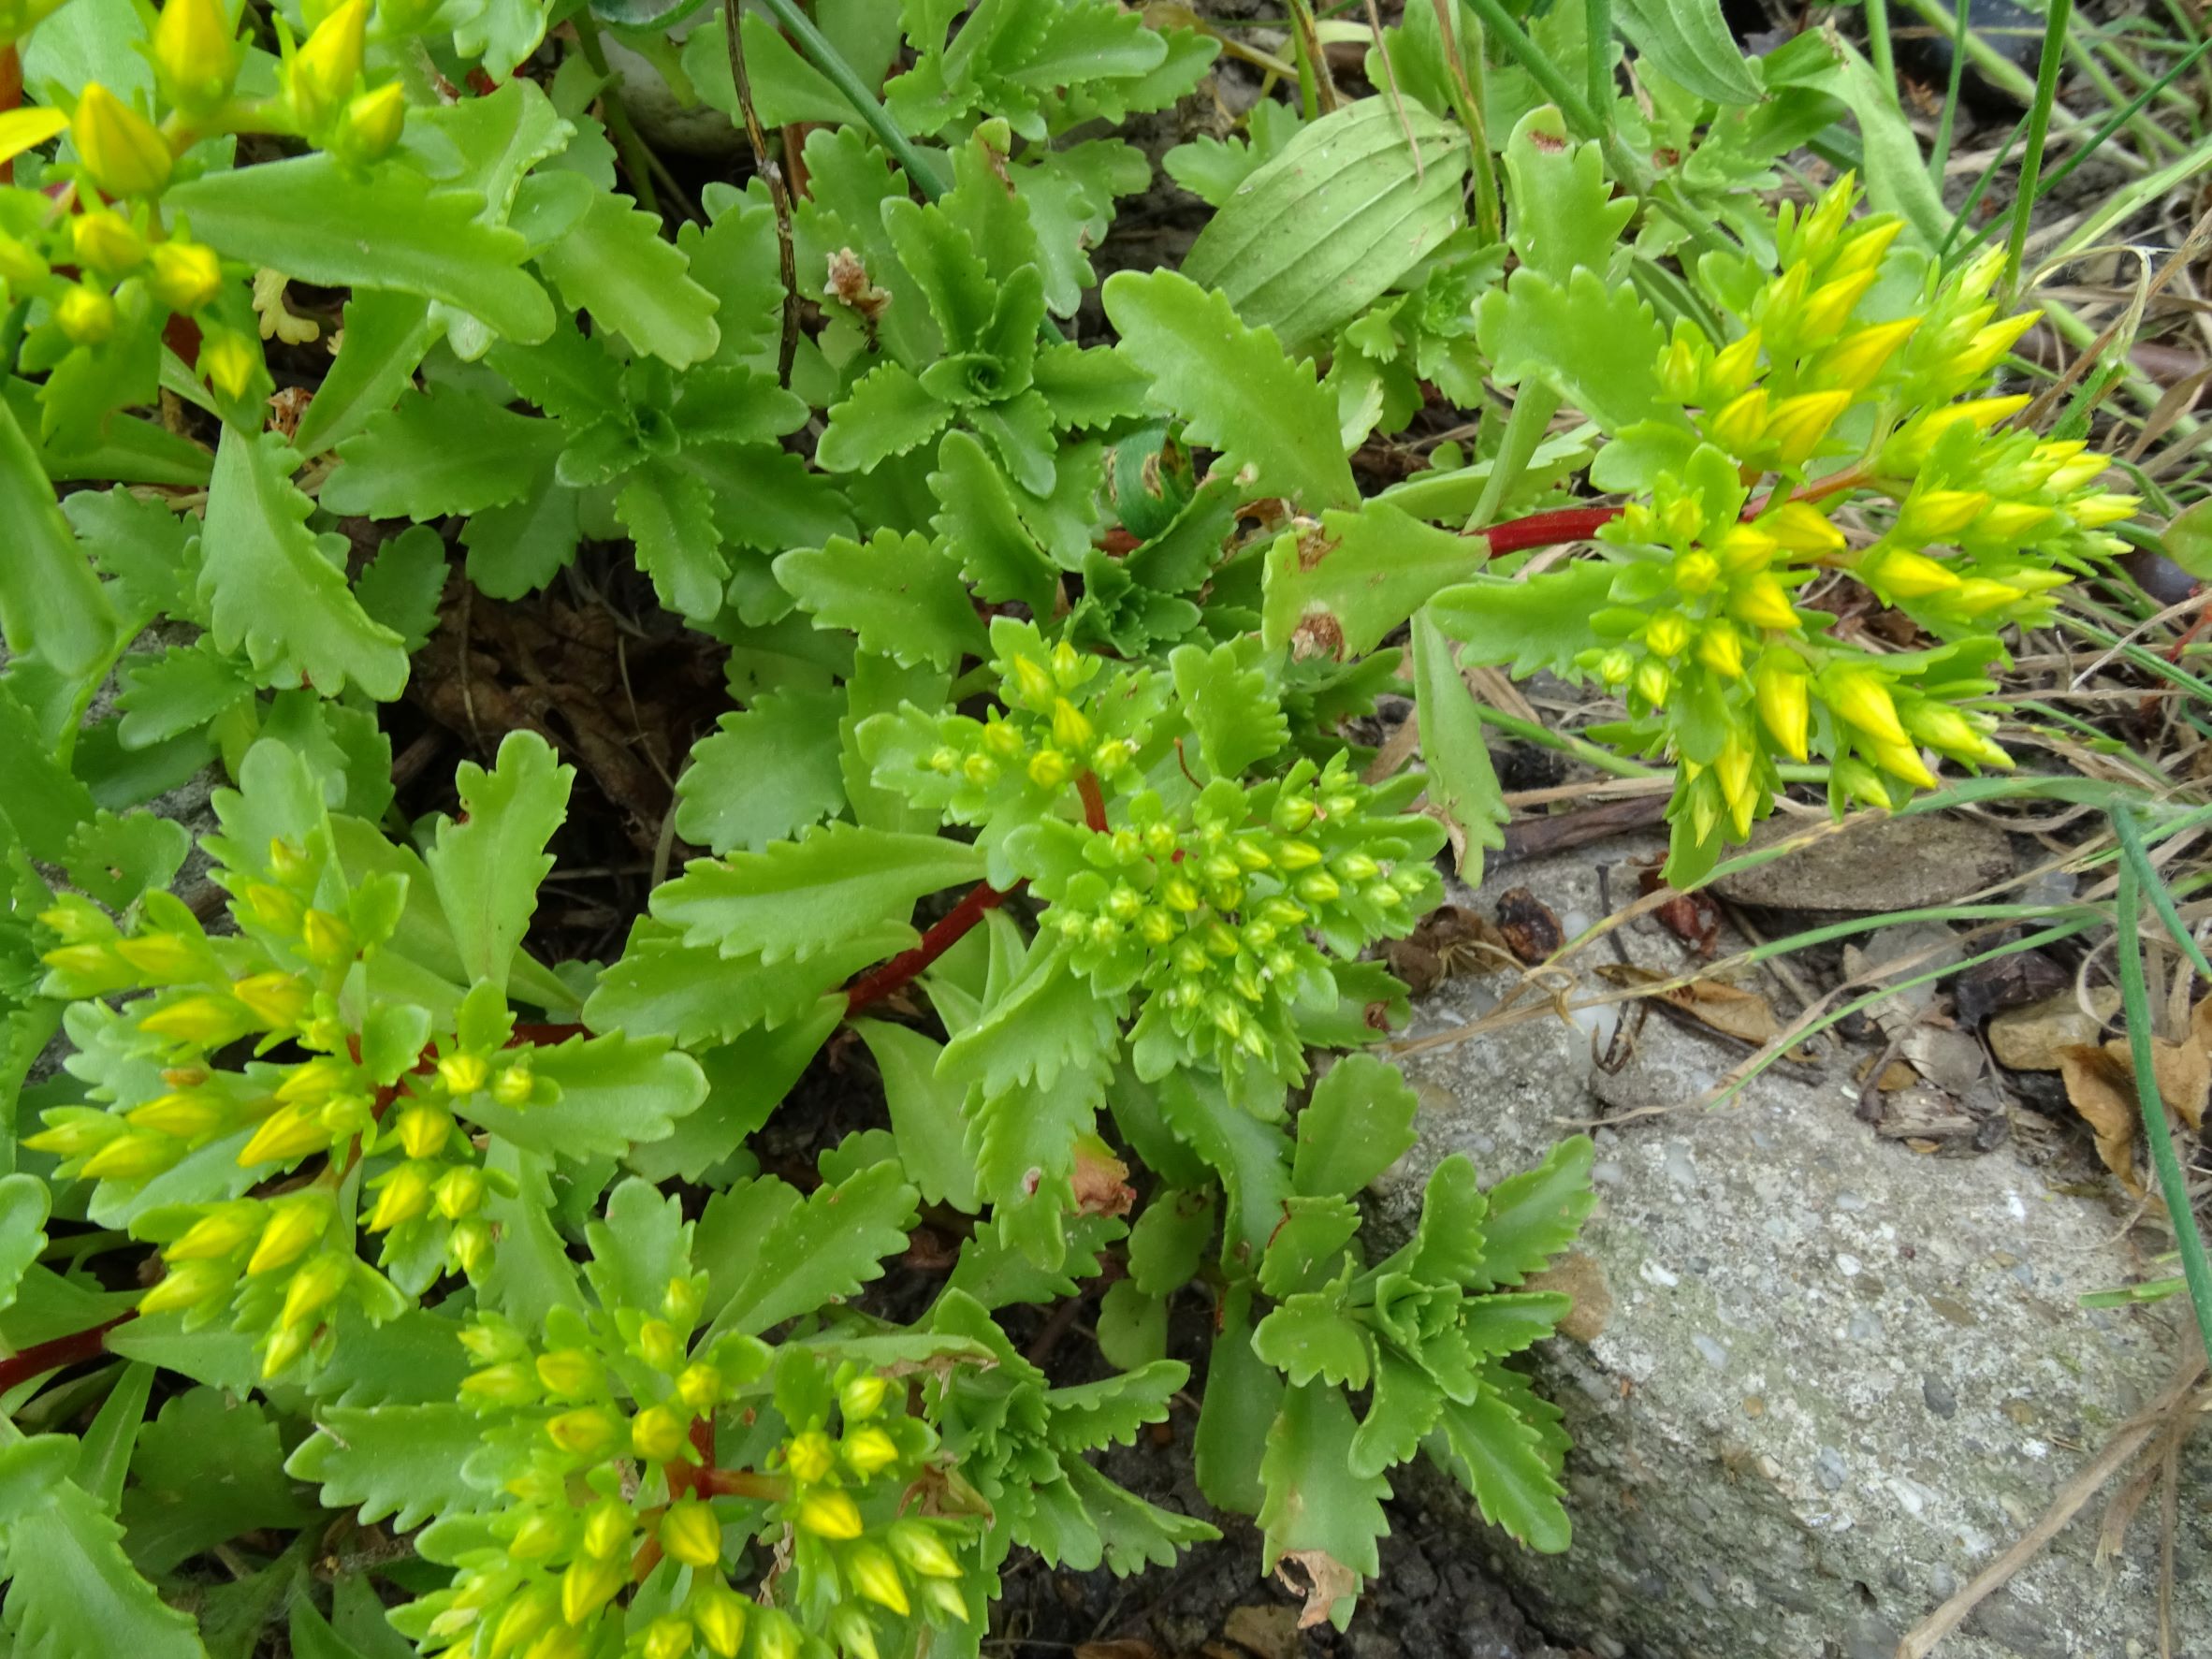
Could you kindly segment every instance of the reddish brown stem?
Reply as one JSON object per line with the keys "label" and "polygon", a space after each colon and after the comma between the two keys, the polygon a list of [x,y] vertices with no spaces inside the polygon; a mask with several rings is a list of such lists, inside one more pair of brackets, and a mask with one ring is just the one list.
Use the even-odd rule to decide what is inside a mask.
{"label": "reddish brown stem", "polygon": [[980,882],[941,920],[931,927],[917,947],[895,957],[855,981],[848,989],[848,1014],[854,1013],[889,997],[910,983],[1017,889],[1001,891]]}
{"label": "reddish brown stem", "polygon": [[519,1024],[515,1028],[507,1047],[555,1045],[571,1038],[587,1034],[587,1028],[579,1024]]}
{"label": "reddish brown stem", "polygon": [[137,1317],[135,1310],[86,1331],[37,1344],[0,1361],[0,1393],[4,1393],[39,1375],[97,1357],[106,1351],[108,1333]]}
{"label": "reddish brown stem", "polygon": [[[1488,543],[1492,557],[1590,539],[1625,510],[1623,505],[1552,510],[1512,519],[1474,533]],[[1867,469],[1856,467],[1824,478],[1782,496],[1783,500],[1816,501],[1869,482]],[[1748,521],[1765,513],[1777,502],[1777,492],[1748,502],[1740,517]]]}
{"label": "reddish brown stem", "polygon": [[771,1502],[779,1501],[791,1495],[789,1482],[782,1477],[763,1475],[749,1470],[710,1469],[703,1473],[700,1485],[706,1494],[719,1496],[735,1496]]}
{"label": "reddish brown stem", "polygon": [[[21,61],[17,46],[11,42],[0,46],[0,112],[11,111],[21,106],[22,88]],[[14,163],[12,157],[0,162],[0,185],[12,184],[14,177]]]}
{"label": "reddish brown stem", "polygon": [[1079,793],[1083,803],[1086,826],[1096,833],[1105,833],[1109,827],[1105,804],[1100,784],[1095,773],[1085,769],[1077,779]]}

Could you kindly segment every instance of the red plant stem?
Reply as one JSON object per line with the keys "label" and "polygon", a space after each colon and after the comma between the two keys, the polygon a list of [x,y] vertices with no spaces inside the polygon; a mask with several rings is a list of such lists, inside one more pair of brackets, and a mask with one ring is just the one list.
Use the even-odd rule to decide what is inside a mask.
{"label": "red plant stem", "polygon": [[1079,793],[1083,803],[1086,826],[1095,833],[1105,833],[1109,828],[1105,803],[1099,782],[1095,773],[1086,769],[1077,779]]}
{"label": "red plant stem", "polygon": [[1003,892],[984,883],[978,883],[945,917],[928,929],[918,947],[895,956],[854,982],[848,989],[848,1014],[856,1013],[894,994],[910,982],[1023,884]]}
{"label": "red plant stem", "polygon": [[[11,42],[0,46],[0,112],[9,111],[21,107],[22,87],[21,58],[17,46]],[[12,157],[0,163],[0,185],[12,184],[14,177],[14,163]]]}
{"label": "red plant stem", "polygon": [[791,1492],[789,1481],[782,1477],[764,1475],[749,1470],[709,1469],[702,1472],[699,1485],[706,1495],[734,1496],[774,1502],[787,1498]]}
{"label": "red plant stem", "polygon": [[519,1024],[515,1027],[507,1047],[555,1045],[571,1038],[587,1034],[587,1027],[579,1024]]}
{"label": "red plant stem", "polygon": [[30,1346],[0,1362],[0,1394],[37,1375],[100,1356],[106,1349],[108,1332],[138,1317],[133,1310],[96,1327]]}
{"label": "red plant stem", "polygon": [[[1492,557],[1590,539],[1625,510],[1622,505],[1551,510],[1504,522],[1472,533],[1488,543]],[[1869,470],[1855,466],[1780,496],[1782,500],[1816,501],[1869,482]],[[1778,491],[1747,502],[1740,517],[1747,521],[1754,519],[1777,503]]]}

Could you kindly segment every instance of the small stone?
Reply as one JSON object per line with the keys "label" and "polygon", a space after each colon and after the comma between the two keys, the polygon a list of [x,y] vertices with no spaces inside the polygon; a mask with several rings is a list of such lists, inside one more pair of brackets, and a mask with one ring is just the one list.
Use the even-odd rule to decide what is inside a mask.
{"label": "small stone", "polygon": [[[1946,904],[2016,872],[2009,835],[1995,826],[1931,812],[1873,821],[1815,841],[1797,851],[1718,879],[1713,885],[1721,896],[1741,904],[1789,910],[1885,913]],[[1753,837],[1753,850],[1802,830],[1798,820],[1776,817]]]}
{"label": "small stone", "polygon": [[1766,1410],[1766,1404],[1762,1396],[1752,1395],[1744,1398],[1742,1404],[1745,1415],[1754,1419],[1764,1417]]}
{"label": "small stone", "polygon": [[1834,1448],[1824,1446],[1817,1448],[1815,1459],[1815,1472],[1817,1480],[1824,1490],[1833,1492],[1841,1490],[1846,1479],[1846,1464],[1840,1451]]}
{"label": "small stone", "polygon": [[2061,1048],[2096,1043],[2103,1025],[2117,1008],[2120,997],[2116,988],[2101,987],[2091,997],[2101,1018],[2086,1013],[2072,990],[1997,1015],[1986,1027],[1991,1052],[2001,1064],[2016,1070],[2049,1071],[2059,1070]]}
{"label": "small stone", "polygon": [[1728,1350],[1723,1344],[1709,1335],[1699,1333],[1693,1338],[1693,1345],[1701,1357],[1716,1370],[1724,1369],[1728,1361]]}
{"label": "small stone", "polygon": [[1925,1374],[1922,1382],[1922,1393],[1924,1404],[1928,1411],[1941,1419],[1949,1419],[1955,1417],[1958,1408],[1957,1396],[1948,1384],[1933,1373]]}

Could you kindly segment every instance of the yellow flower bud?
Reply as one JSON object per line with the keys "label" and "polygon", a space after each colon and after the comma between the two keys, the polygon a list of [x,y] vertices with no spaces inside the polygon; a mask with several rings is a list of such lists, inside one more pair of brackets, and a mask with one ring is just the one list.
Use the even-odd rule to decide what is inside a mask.
{"label": "yellow flower bud", "polygon": [[863,1421],[881,1411],[891,1390],[890,1381],[878,1372],[864,1372],[848,1379],[839,1388],[839,1404],[844,1417],[851,1422]]}
{"label": "yellow flower bud", "polygon": [[965,1597],[956,1584],[945,1579],[931,1579],[924,1585],[924,1595],[939,1612],[964,1623],[970,1622],[971,1615]]}
{"label": "yellow flower bud", "polygon": [[480,1207],[486,1196],[487,1183],[481,1171],[472,1165],[460,1165],[450,1170],[437,1181],[433,1192],[433,1201],[438,1213],[448,1220],[459,1221]]}
{"label": "yellow flower bud", "polygon": [[1053,676],[1045,666],[1032,658],[1018,654],[1011,659],[1011,667],[1020,701],[1037,706],[1041,709],[1047,706],[1055,691]]}
{"label": "yellow flower bud", "polygon": [[401,1148],[408,1157],[420,1160],[434,1157],[444,1146],[452,1129],[452,1118],[444,1109],[423,1102],[416,1102],[406,1107],[400,1113],[395,1128]]}
{"label": "yellow flower bud", "polygon": [[2049,450],[2065,449],[2070,453],[2059,458],[2059,462],[2047,481],[2049,488],[2061,493],[2070,493],[2098,479],[2112,464],[2106,455],[2088,451],[2080,443],[2068,445],[2049,444],[2039,446],[2037,453],[2040,458]]}
{"label": "yellow flower bud", "polygon": [[1918,700],[1901,715],[1905,727],[1914,738],[1938,750],[1966,758],[1974,758],[1986,744],[1986,736],[1958,710],[1928,697]]}
{"label": "yellow flower bud", "polygon": [[317,909],[310,909],[304,912],[301,921],[302,942],[308,957],[319,967],[334,967],[351,960],[356,953],[356,940],[351,927],[342,919]]}
{"label": "yellow flower bud", "polygon": [[1907,743],[1895,744],[1877,742],[1871,746],[1873,761],[1884,770],[1919,787],[1933,788],[1939,780],[1928,768],[1918,750]]}
{"label": "yellow flower bud", "polygon": [[1808,297],[1797,317],[1798,326],[1806,339],[1818,340],[1833,337],[1842,330],[1855,307],[1873,284],[1877,273],[1870,269],[1835,278],[1815,289]]}
{"label": "yellow flower bud", "polygon": [[638,1649],[642,1659],[685,1659],[691,1652],[693,1633],[689,1622],[670,1616],[654,1619],[648,1626]]}
{"label": "yellow flower bud", "polygon": [[264,1224],[261,1205],[250,1202],[221,1205],[197,1220],[185,1233],[164,1249],[164,1258],[172,1263],[218,1259],[235,1254],[259,1234]]}
{"label": "yellow flower bud", "polygon": [[191,114],[204,116],[228,98],[239,65],[233,31],[222,0],[166,0],[156,22],[153,36],[153,61],[164,93],[172,104]]}
{"label": "yellow flower bud", "polygon": [[1095,731],[1091,722],[1069,699],[1063,697],[1055,699],[1052,716],[1052,729],[1055,742],[1066,749],[1080,749],[1091,742]]}
{"label": "yellow flower bud", "polygon": [[70,134],[85,175],[109,198],[155,196],[165,188],[170,177],[172,158],[168,143],[152,123],[121,102],[104,87],[95,81],[86,85],[71,118]]}
{"label": "yellow flower bud", "polygon": [[534,1077],[527,1062],[517,1061],[502,1067],[494,1077],[491,1086],[492,1099],[500,1105],[514,1109],[529,1104],[534,1093]]}
{"label": "yellow flower bud", "polygon": [[1827,269],[1831,277],[1855,275],[1872,270],[1901,230],[1902,220],[1894,216],[1884,215],[1864,220],[1832,257]]}
{"label": "yellow flower bud", "polygon": [[1754,326],[1744,336],[1717,352],[1706,379],[1706,395],[1711,402],[1724,403],[1737,398],[1746,391],[1758,371],[1758,360],[1763,342],[1761,330]]}
{"label": "yellow flower bud", "polygon": [[1798,659],[1785,649],[1771,649],[1763,656],[1754,675],[1754,700],[1763,723],[1778,746],[1792,758],[1801,762],[1807,758],[1809,725],[1808,676]]}
{"label": "yellow flower bud", "polygon": [[2029,502],[2000,502],[1989,508],[1973,526],[1975,537],[2016,546],[2026,544],[2056,516],[2053,509]]}
{"label": "yellow flower bud", "polygon": [[1762,572],[1737,589],[1731,601],[1730,609],[1736,617],[1754,627],[1770,630],[1790,630],[1799,626],[1799,618],[1786,590],[1775,576]]}
{"label": "yellow flower bud", "polygon": [[810,1485],[822,1481],[835,1464],[835,1447],[825,1433],[816,1430],[803,1433],[793,1437],[785,1448],[786,1463],[794,1479],[802,1484]]}
{"label": "yellow flower bud", "polygon": [[631,1438],[633,1448],[640,1458],[658,1463],[673,1462],[681,1458],[688,1445],[688,1422],[679,1413],[666,1405],[654,1405],[639,1413],[631,1422]]}
{"label": "yellow flower bud", "polygon": [[862,1596],[902,1617],[910,1612],[910,1603],[896,1565],[888,1553],[873,1545],[863,1544],[856,1547],[846,1555],[844,1564],[851,1582]]}
{"label": "yellow flower bud", "polygon": [[1962,384],[1977,378],[1998,365],[2019,339],[2041,318],[2042,311],[2033,311],[1984,327],[1976,331],[1964,349],[1941,365],[1954,384]]}
{"label": "yellow flower bud", "polygon": [[109,276],[119,276],[136,268],[148,257],[147,242],[120,213],[107,210],[93,210],[77,214],[70,222],[71,245],[79,263]]}
{"label": "yellow flower bud", "polygon": [[[530,1593],[513,1601],[493,1628],[489,1650],[489,1659],[504,1659],[546,1630],[557,1616],[557,1602],[551,1597]],[[528,1553],[521,1548],[522,1540],[519,1535],[510,1549],[518,1557],[528,1559]],[[545,1517],[533,1517],[525,1531]]]}
{"label": "yellow flower bud", "polygon": [[1713,619],[1699,632],[1696,653],[1698,661],[1714,673],[1727,678],[1740,677],[1743,673],[1742,642],[1739,632],[1724,619]]}
{"label": "yellow flower bud", "polygon": [[1685,338],[1676,337],[1662,353],[1657,371],[1659,384],[1664,394],[1675,402],[1687,404],[1697,400],[1699,386],[1696,350]]}
{"label": "yellow flower bud", "polygon": [[490,1068],[481,1055],[466,1053],[456,1053],[442,1057],[436,1066],[440,1080],[453,1095],[461,1096],[473,1094],[484,1087],[488,1080]]}
{"label": "yellow flower bud", "polygon": [[142,1317],[198,1306],[226,1292],[234,1282],[231,1270],[214,1260],[192,1260],[173,1269],[141,1297],[138,1308]]}
{"label": "yellow flower bud", "polygon": [[1720,562],[1712,554],[1702,549],[1695,549],[1675,559],[1672,569],[1673,585],[1681,593],[1694,597],[1707,593],[1719,581],[1722,574]]}
{"label": "yellow flower bud", "polygon": [[429,1207],[434,1166],[413,1161],[400,1165],[382,1179],[378,1200],[366,1223],[369,1232],[380,1232],[424,1215]]}
{"label": "yellow flower bud", "polygon": [[1709,419],[1708,429],[1714,442],[1739,458],[1749,455],[1760,444],[1768,420],[1769,399],[1765,387],[1754,387],[1733,400]]}
{"label": "yellow flower bud", "polygon": [[908,1519],[894,1523],[888,1534],[891,1547],[907,1567],[923,1577],[951,1579],[961,1577],[961,1569],[956,1559],[945,1546],[935,1528],[922,1521]]}
{"label": "yellow flower bud", "polygon": [[1885,685],[1874,674],[1863,669],[1844,669],[1830,674],[1825,698],[1841,718],[1881,743],[1903,747],[1907,737],[1899,720],[1894,701]]}
{"label": "yellow flower bud", "polygon": [[333,1138],[315,1112],[297,1105],[281,1108],[265,1120],[239,1154],[236,1162],[243,1169],[265,1163],[286,1162],[329,1147]]}
{"label": "yellow flower bud", "polygon": [[1907,500],[1901,512],[1897,533],[1901,541],[1923,542],[1951,537],[1972,525],[1991,503],[1987,492],[1976,490],[1934,489],[1916,492]]}
{"label": "yellow flower bud", "polygon": [[1754,756],[1751,748],[1738,737],[1731,737],[1715,759],[1712,774],[1718,780],[1738,837],[1748,836],[1759,800],[1759,793],[1753,783]]}
{"label": "yellow flower bud", "polygon": [[319,131],[352,96],[362,67],[366,26],[370,9],[369,0],[346,0],[316,25],[286,67],[285,81],[295,117],[302,130],[312,135]]}
{"label": "yellow flower bud", "polygon": [[1952,607],[1968,616],[1978,616],[2016,604],[2027,597],[2017,589],[2003,582],[1979,576],[1964,579],[1950,596]]}
{"label": "yellow flower bud", "polygon": [[609,1560],[627,1552],[635,1530],[635,1519],[630,1508],[618,1499],[606,1498],[592,1506],[585,1518],[582,1543],[585,1552],[597,1559]]}
{"label": "yellow flower bud", "polygon": [[1849,391],[1838,390],[1805,394],[1786,399],[1775,407],[1768,422],[1764,437],[1776,447],[1775,463],[1783,467],[1797,467],[1811,457],[1852,400]]}
{"label": "yellow flower bud", "polygon": [[1960,577],[1937,560],[1908,550],[1895,547],[1884,550],[1877,559],[1870,559],[1865,568],[1866,579],[1877,584],[1890,597],[1906,601],[1958,588]]}
{"label": "yellow flower bud", "polygon": [[216,392],[232,399],[243,397],[263,367],[259,348],[238,331],[226,328],[205,329],[196,365],[199,373]]}
{"label": "yellow flower bud", "polygon": [[344,159],[357,166],[369,166],[387,155],[400,142],[407,111],[407,100],[402,83],[395,81],[354,96],[345,107],[330,147]]}
{"label": "yellow flower bud", "polygon": [[677,1396],[696,1415],[704,1415],[720,1401],[724,1384],[722,1374],[717,1366],[701,1361],[688,1365],[677,1378]]}
{"label": "yellow flower bud", "polygon": [[1870,386],[1881,373],[1902,344],[1920,325],[1922,318],[1911,317],[1861,328],[1845,337],[1822,356],[1813,376],[1822,383],[1856,392]]}
{"label": "yellow flower bud", "polygon": [[252,1011],[263,1026],[273,1030],[286,1030],[296,1026],[313,1003],[313,989],[298,975],[282,972],[268,972],[238,981],[231,989],[238,1002]]}
{"label": "yellow flower bud", "polygon": [[1669,610],[1652,619],[1644,631],[1644,642],[1649,649],[1661,658],[1672,658],[1681,654],[1690,644],[1691,630],[1687,619],[1678,613]]}
{"label": "yellow flower bud", "polygon": [[[253,883],[233,905],[241,918],[284,934],[296,934],[301,926],[302,906],[297,897],[277,887],[265,883]],[[163,247],[180,246],[183,244],[165,243]]]}
{"label": "yellow flower bud", "polygon": [[659,1532],[660,1542],[666,1554],[687,1566],[705,1568],[720,1562],[721,1551],[721,1525],[709,1506],[692,1499],[672,1505],[662,1517]]}
{"label": "yellow flower bud", "polygon": [[269,1206],[269,1215],[246,1270],[252,1277],[284,1267],[300,1257],[324,1235],[335,1215],[329,1199],[318,1192],[305,1196],[283,1200]]}
{"label": "yellow flower bud", "polygon": [[1827,517],[1810,502],[1791,500],[1759,517],[1756,527],[1773,537],[1781,547],[1801,557],[1823,559],[1841,551],[1847,546],[1843,535]]}
{"label": "yellow flower bud", "polygon": [[837,1489],[821,1489],[808,1493],[799,1505],[795,1522],[800,1530],[833,1541],[846,1541],[858,1537],[863,1530],[863,1521],[856,1505],[849,1494]]}
{"label": "yellow flower bud", "polygon": [[561,1609],[564,1620],[572,1626],[584,1624],[616,1595],[627,1580],[626,1564],[585,1556],[572,1562],[563,1574],[561,1587]]}
{"label": "yellow flower bud", "polygon": [[116,304],[105,289],[79,284],[67,289],[54,306],[54,319],[64,334],[74,345],[95,346],[104,342],[112,336],[118,320]]}
{"label": "yellow flower bud", "polygon": [[567,1400],[588,1398],[600,1392],[604,1385],[604,1369],[600,1361],[589,1351],[579,1348],[565,1348],[546,1352],[536,1359],[534,1365],[539,1379],[549,1393]]}
{"label": "yellow flower bud", "polygon": [[138,1020],[140,1031],[206,1047],[221,1047],[254,1028],[249,1011],[230,997],[212,995],[193,995],[171,1001]]}
{"label": "yellow flower bud", "polygon": [[80,1108],[72,1110],[80,1114],[55,1121],[60,1113],[48,1114],[48,1128],[24,1139],[22,1144],[31,1150],[47,1153],[65,1160],[85,1157],[122,1133],[122,1126],[109,1116]]}
{"label": "yellow flower bud", "polygon": [[686,1608],[709,1650],[720,1659],[736,1659],[743,1643],[748,1612],[752,1604],[722,1583],[707,1581],[697,1585]]}
{"label": "yellow flower bud", "polygon": [[1055,749],[1047,748],[1039,750],[1029,761],[1026,770],[1031,780],[1042,788],[1055,789],[1064,785],[1072,775],[1072,768],[1066,755]]}
{"label": "yellow flower bud", "polygon": [[448,1251],[452,1259],[464,1274],[473,1279],[489,1261],[493,1248],[493,1237],[490,1224],[480,1216],[473,1216],[454,1227],[448,1242]]}
{"label": "yellow flower bud", "polygon": [[2107,492],[2070,503],[2068,513],[2081,528],[2092,530],[2133,517],[2141,505],[2140,497],[2129,494]]}
{"label": "yellow flower bud", "polygon": [[835,1610],[829,1621],[828,1634],[836,1647],[851,1659],[881,1659],[871,1622],[856,1604],[847,1603]]}
{"label": "yellow flower bud", "polygon": [[319,1256],[293,1275],[286,1290],[280,1321],[284,1328],[299,1327],[317,1317],[341,1293],[352,1273],[353,1257],[334,1252]]}
{"label": "yellow flower bud", "polygon": [[580,1630],[566,1624],[559,1624],[541,1635],[524,1655],[524,1659],[586,1659],[588,1649],[587,1638]]}
{"label": "yellow flower bud", "polygon": [[900,1455],[895,1442],[880,1427],[867,1426],[850,1433],[844,1438],[840,1449],[845,1463],[865,1479],[895,1463]]}
{"label": "yellow flower bud", "polygon": [[1722,570],[1729,575],[1739,575],[1749,571],[1764,568],[1781,547],[1777,539],[1762,528],[1738,522],[1724,531],[1714,545],[1714,551]]}
{"label": "yellow flower bud", "polygon": [[189,1141],[228,1127],[233,1113],[219,1098],[201,1091],[170,1093],[127,1113],[127,1120],[134,1128]]}
{"label": "yellow flower bud", "polygon": [[125,1134],[110,1140],[85,1160],[80,1171],[83,1176],[97,1180],[133,1181],[149,1178],[172,1167],[183,1154],[182,1144],[162,1134]]}
{"label": "yellow flower bud", "polygon": [[51,272],[46,260],[30,246],[12,237],[0,234],[0,282],[20,292],[44,280]]}
{"label": "yellow flower bud", "polygon": [[621,1419],[607,1406],[589,1406],[566,1412],[550,1419],[545,1426],[546,1436],[557,1447],[575,1457],[589,1460],[603,1457],[617,1449],[622,1431]]}
{"label": "yellow flower bud", "polygon": [[1671,686],[1671,675],[1664,663],[1653,658],[1647,658],[1637,665],[1633,681],[1633,688],[1637,695],[1652,707],[1663,707]]}

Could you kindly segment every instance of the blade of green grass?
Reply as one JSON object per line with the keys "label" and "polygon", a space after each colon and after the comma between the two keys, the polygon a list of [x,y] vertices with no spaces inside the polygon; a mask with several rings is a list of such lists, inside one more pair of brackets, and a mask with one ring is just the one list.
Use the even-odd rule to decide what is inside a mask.
{"label": "blade of green grass", "polygon": [[2024,247],[2034,209],[2044,148],[2049,129],[2059,68],[2064,58],[2068,28],[2073,13],[2072,0],[2050,0],[2033,98],[2028,111],[2026,135],[2007,249],[2005,290],[2008,295],[2018,292]]}

